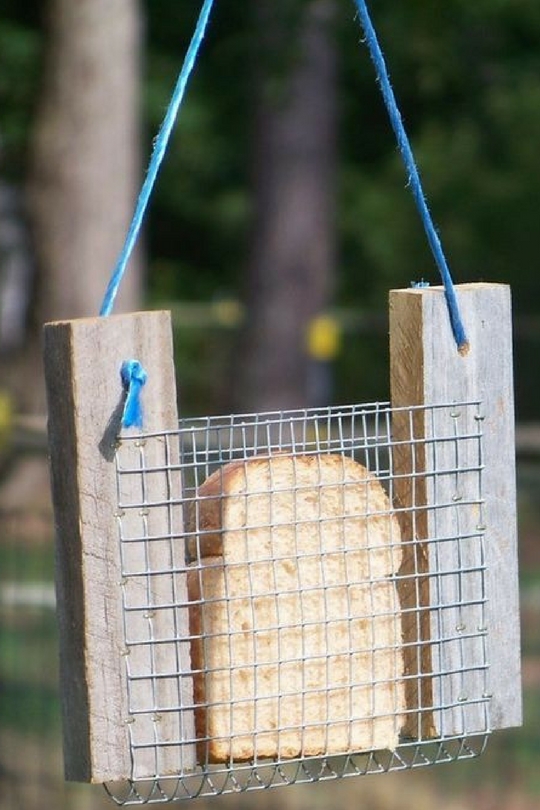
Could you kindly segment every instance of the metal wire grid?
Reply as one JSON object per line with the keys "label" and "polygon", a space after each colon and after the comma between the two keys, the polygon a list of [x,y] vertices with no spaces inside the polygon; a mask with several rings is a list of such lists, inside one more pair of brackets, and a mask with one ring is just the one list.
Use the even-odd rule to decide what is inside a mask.
{"label": "metal wire grid", "polygon": [[[181,422],[177,432],[122,438],[117,449],[118,521],[123,573],[122,587],[132,778],[125,784],[106,787],[119,804],[153,803],[416,767],[475,756],[483,750],[490,730],[487,678],[485,564],[482,507],[481,409],[476,402],[396,410],[383,403],[266,414],[203,418]],[[338,519],[320,504],[337,497],[345,514]],[[225,470],[236,470],[237,487],[228,488]],[[327,459],[333,459],[337,477],[327,479]],[[315,495],[314,514],[299,504]],[[316,477],[304,478],[309,458]],[[256,464],[264,480],[249,477]]]}

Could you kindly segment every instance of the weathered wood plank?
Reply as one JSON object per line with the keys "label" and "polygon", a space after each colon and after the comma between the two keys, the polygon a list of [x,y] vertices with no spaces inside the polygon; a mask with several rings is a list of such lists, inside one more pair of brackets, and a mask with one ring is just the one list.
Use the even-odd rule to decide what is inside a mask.
{"label": "weathered wood plank", "polygon": [[[400,406],[480,401],[483,420],[482,521],[485,525],[486,557],[488,684],[491,728],[500,729],[522,724],[517,559],[511,305],[509,288],[503,285],[475,284],[458,286],[457,293],[470,344],[470,351],[464,357],[457,352],[450,329],[442,288],[399,289],[390,293],[391,393],[393,407]],[[474,543],[463,540],[459,543],[418,543],[409,559],[410,572],[416,567],[418,585],[412,585],[404,599],[410,608],[417,597],[422,605],[466,604],[467,627],[462,623],[463,609],[419,611],[421,639],[447,637],[447,645],[420,645],[421,654],[409,662],[412,675],[455,668],[455,675],[443,678],[413,677],[420,705],[451,706],[448,711],[439,711],[433,719],[436,733],[447,734],[481,731],[484,724],[480,702],[464,711],[455,704],[473,698],[481,687],[482,673],[474,671],[473,644],[467,635],[478,631],[479,608],[476,604],[482,560]],[[459,492],[451,476],[432,476],[435,460],[430,456],[433,437],[447,429],[448,415],[443,409],[431,418],[418,413],[413,431],[427,440],[427,444],[398,450],[393,461],[404,477],[397,482],[396,494],[404,505],[428,505],[434,500],[448,504],[476,486],[474,439],[457,445],[449,441],[437,447],[436,466],[471,470],[459,476]],[[436,510],[420,509],[404,517],[403,533],[420,540],[459,532],[462,536],[473,535],[479,522],[478,507],[460,511],[450,507]],[[450,418],[462,434],[475,434],[475,416],[458,407]],[[398,417],[394,422],[394,438],[405,440],[411,426]],[[430,735],[429,721],[424,718],[422,734]],[[471,568],[471,575],[457,576],[457,570]]]}
{"label": "weathered wood plank", "polygon": [[[49,413],[49,444],[57,537],[56,554],[56,579],[60,642],[60,668],[66,779],[98,782],[186,771],[195,763],[193,745],[178,746],[182,739],[193,740],[192,694],[187,641],[165,645],[145,661],[154,677],[140,683],[153,694],[143,698],[131,678],[134,669],[140,674],[143,663],[140,652],[133,655],[127,635],[136,632],[126,618],[126,606],[143,598],[149,615],[155,607],[156,618],[138,618],[147,635],[150,624],[153,639],[167,634],[180,639],[189,635],[187,615],[181,513],[168,505],[150,517],[126,508],[121,527],[121,535],[163,538],[155,542],[132,543],[136,558],[126,561],[119,538],[119,498],[127,503],[170,499],[170,492],[163,491],[163,475],[135,474],[116,481],[116,444],[125,397],[120,378],[121,362],[136,357],[149,374],[142,394],[145,432],[176,430],[178,425],[170,319],[168,313],[156,312],[51,323],[44,328],[44,354]],[[165,437],[157,437],[146,451],[145,465],[164,467]],[[179,473],[168,474],[167,485],[179,499],[181,492]],[[141,700],[152,702],[153,718],[137,714]],[[170,711],[160,714],[159,709],[173,706],[185,705],[182,717]],[[160,744],[133,750],[133,744],[148,738]],[[134,444],[126,441],[127,455],[140,454]],[[129,565],[137,566],[141,576],[129,576]],[[153,570],[166,572],[161,576],[151,576]],[[169,610],[159,608],[165,603],[174,605]]]}

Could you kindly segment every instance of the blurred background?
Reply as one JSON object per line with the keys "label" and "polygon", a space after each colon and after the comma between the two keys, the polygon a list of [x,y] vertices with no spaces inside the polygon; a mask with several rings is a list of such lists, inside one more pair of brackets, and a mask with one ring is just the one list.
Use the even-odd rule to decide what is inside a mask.
{"label": "blurred background", "polygon": [[[144,233],[123,284],[116,311],[155,308],[172,309],[180,408],[187,415],[388,399],[387,290],[437,278],[350,0],[219,0],[151,204]],[[155,134],[165,112],[201,3],[175,0],[0,0],[0,805],[7,810],[86,809],[110,806],[100,789],[63,783],[57,673],[52,516],[49,497],[40,334],[44,321],[96,315],[128,225]],[[495,735],[480,760],[408,773],[222,799],[223,807],[337,807],[527,810],[540,802],[540,380],[536,363],[540,341],[540,3],[536,0],[372,0],[372,11],[433,212],[456,282],[494,281],[509,283],[513,289],[525,726]]]}

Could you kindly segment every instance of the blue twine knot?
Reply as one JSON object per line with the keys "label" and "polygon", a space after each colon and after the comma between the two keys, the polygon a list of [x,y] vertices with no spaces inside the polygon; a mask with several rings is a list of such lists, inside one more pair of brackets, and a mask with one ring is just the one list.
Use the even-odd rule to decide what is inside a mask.
{"label": "blue twine knot", "polygon": [[140,393],[147,379],[147,373],[142,366],[139,361],[131,359],[123,362],[120,372],[123,387],[127,394],[126,396],[122,418],[122,428],[128,428],[133,427],[142,428],[143,422],[143,414]]}

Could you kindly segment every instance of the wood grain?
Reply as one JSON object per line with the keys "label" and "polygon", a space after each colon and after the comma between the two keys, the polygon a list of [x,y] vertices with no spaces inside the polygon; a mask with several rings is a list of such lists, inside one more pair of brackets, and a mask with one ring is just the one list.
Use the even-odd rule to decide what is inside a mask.
{"label": "wood grain", "polygon": [[[452,337],[442,288],[426,288],[391,291],[390,298],[391,391],[392,406],[401,406],[480,401],[483,428],[482,519],[485,524],[486,556],[488,689],[491,727],[497,730],[522,724],[519,606],[517,556],[511,304],[509,287],[495,284],[458,285],[457,294],[470,345],[468,355],[459,355]],[[402,533],[419,541],[409,555],[409,573],[417,570],[417,592],[411,583],[403,596],[405,606],[412,607],[416,597],[426,609],[440,603],[473,602],[478,595],[475,577],[440,576],[440,571],[482,567],[479,552],[466,542],[425,543],[421,540],[457,531],[451,508],[436,513],[429,509],[436,481],[438,501],[461,497],[449,475],[438,479],[432,473],[433,460],[428,457],[429,441],[442,432],[442,412],[429,419],[420,411],[413,426],[404,414],[393,421],[394,439],[406,441],[411,431],[427,439],[428,444],[396,448],[393,461],[403,477],[396,482],[396,493],[403,506],[416,504],[415,513],[402,512]],[[482,673],[474,672],[470,646],[458,638],[447,645],[444,661],[439,660],[441,645],[418,645],[423,654],[409,660],[410,672],[423,677],[412,678],[410,699],[423,706],[433,698],[434,705],[450,705],[431,718],[423,716],[421,732],[425,735],[474,733],[486,726],[480,706],[468,705],[466,713],[454,705],[463,699],[471,700],[481,690]],[[424,640],[482,629],[459,625],[458,608],[443,611],[421,610],[418,631]],[[479,519],[478,506],[460,514],[460,533],[474,532]],[[453,418],[460,421],[460,431],[475,433],[474,417],[457,408]],[[455,463],[451,441],[438,450],[437,464],[443,468]],[[472,442],[465,442],[457,462],[464,470],[474,466]],[[454,668],[468,672],[430,680],[428,673]],[[474,470],[459,477],[462,488],[474,487]],[[468,616],[476,620],[478,615],[471,606]],[[426,477],[410,474],[426,471]],[[415,633],[412,625],[404,633]]]}
{"label": "wood grain", "polygon": [[[141,496],[136,475],[117,486],[115,463],[116,444],[125,396],[119,374],[122,361],[136,357],[149,373],[142,394],[146,432],[177,429],[178,423],[170,319],[168,312],[155,312],[58,322],[44,326],[44,353],[49,415],[49,443],[56,526],[56,580],[60,644],[60,671],[64,734],[65,773],[68,780],[100,782],[155,775],[156,769],[163,773],[178,772],[180,766],[178,748],[164,746],[141,755],[132,753],[131,745],[143,723],[133,713],[138,698],[129,692],[123,601],[132,598],[141,585],[134,579],[125,584],[118,525],[118,497],[134,501]],[[185,574],[147,579],[146,600],[158,604],[166,598],[185,605]],[[166,721],[156,716],[155,739],[178,742],[179,718],[169,713]],[[146,565],[171,567],[170,552],[156,550]],[[164,612],[152,631],[158,635],[175,629],[169,613]],[[178,607],[174,617],[188,636],[187,608]],[[167,653],[175,659],[154,666],[178,671],[178,647]],[[181,725],[187,738],[193,738],[193,721],[186,712]],[[175,570],[184,564],[183,543],[175,544]],[[180,667],[190,669],[186,643],[180,652]],[[188,677],[181,683],[187,705],[191,702]],[[166,693],[159,689],[153,700],[171,702]],[[152,457],[165,451],[148,449],[147,463],[152,464]],[[129,524],[131,518],[126,515],[125,533],[141,529]],[[186,770],[191,764],[187,747],[182,749]],[[163,525],[154,525],[151,530],[164,535]],[[181,514],[174,517],[181,538]],[[149,498],[157,496],[150,483]],[[159,515],[158,524],[171,517]]]}

